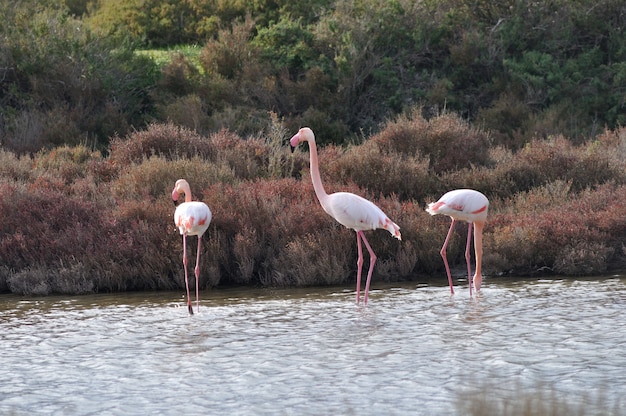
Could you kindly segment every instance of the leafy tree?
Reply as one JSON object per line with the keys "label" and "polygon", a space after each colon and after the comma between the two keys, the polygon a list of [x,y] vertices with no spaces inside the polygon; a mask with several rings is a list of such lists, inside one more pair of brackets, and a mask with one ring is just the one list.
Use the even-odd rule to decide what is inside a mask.
{"label": "leafy tree", "polygon": [[75,144],[87,140],[105,144],[110,135],[131,125],[143,124],[145,117],[151,112],[150,88],[154,83],[156,75],[152,61],[134,55],[132,49],[110,43],[108,39],[95,36],[78,20],[70,16],[67,9],[30,7],[25,1],[4,9],[5,20],[11,23],[2,26],[3,46],[0,50],[2,61],[6,63],[4,76],[0,85],[2,93],[0,119],[0,140],[10,147],[20,150],[35,150],[44,145]]}

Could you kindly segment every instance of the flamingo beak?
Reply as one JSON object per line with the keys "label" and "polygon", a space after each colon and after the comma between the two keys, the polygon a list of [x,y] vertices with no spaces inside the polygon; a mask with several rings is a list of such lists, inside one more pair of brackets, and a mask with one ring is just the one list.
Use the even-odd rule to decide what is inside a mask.
{"label": "flamingo beak", "polygon": [[296,133],[290,140],[290,145],[292,154],[295,150],[295,149],[299,143],[300,140],[299,133]]}
{"label": "flamingo beak", "polygon": [[175,189],[172,193],[172,199],[175,207],[176,206],[178,205],[178,200],[179,194]]}

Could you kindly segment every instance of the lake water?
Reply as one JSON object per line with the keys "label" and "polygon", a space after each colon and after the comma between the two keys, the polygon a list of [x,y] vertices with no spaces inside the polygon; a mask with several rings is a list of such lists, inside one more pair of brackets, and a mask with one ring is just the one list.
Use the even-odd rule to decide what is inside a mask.
{"label": "lake water", "polygon": [[405,415],[523,414],[515,409],[538,409],[531,413],[573,414],[626,414],[626,276],[616,276],[592,279],[526,280],[486,279],[479,294],[470,299],[467,286],[456,286],[456,295],[450,296],[447,286],[404,284],[388,286],[373,282],[368,306],[356,306],[353,287],[286,290],[212,290],[201,293],[200,313],[189,316],[181,292],[138,293],[71,297],[22,298],[11,295],[0,295],[0,415],[10,415]]}

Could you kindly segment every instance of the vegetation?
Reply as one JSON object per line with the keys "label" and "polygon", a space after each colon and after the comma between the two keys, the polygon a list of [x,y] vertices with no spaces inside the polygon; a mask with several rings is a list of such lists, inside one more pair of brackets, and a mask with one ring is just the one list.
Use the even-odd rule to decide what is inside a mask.
{"label": "vegetation", "polygon": [[[275,118],[271,130],[245,140],[227,129],[207,136],[173,124],[151,124],[148,129],[112,138],[108,157],[83,145],[58,147],[31,156],[0,150],[0,210],[6,214],[0,226],[0,290],[27,294],[70,293],[177,288],[182,286],[181,239],[172,221],[173,206],[169,196],[176,178],[188,178],[196,198],[207,202],[215,216],[205,237],[201,287],[237,284],[275,286],[342,284],[353,278],[356,265],[354,233],[336,224],[317,204],[308,173],[308,153],[299,151],[291,155],[284,143],[291,133]],[[595,140],[578,146],[560,136],[532,142],[516,153],[503,147],[479,146],[490,137],[455,115],[443,114],[426,121],[418,110],[385,124],[380,133],[366,138],[363,144],[344,147],[328,145],[320,150],[322,176],[329,191],[348,190],[372,199],[402,228],[403,239],[400,243],[381,231],[371,233],[370,239],[380,257],[373,277],[380,282],[446,275],[438,251],[450,221],[431,217],[424,210],[424,205],[451,188],[472,187],[484,192],[491,200],[491,211],[485,234],[485,270],[487,275],[549,273],[570,275],[593,274],[624,268],[626,232],[626,129],[607,130]],[[464,233],[462,229],[451,241],[449,260],[463,264]],[[467,152],[452,158],[450,146],[467,142]]]}
{"label": "vegetation", "polygon": [[276,113],[289,129],[312,124],[326,143],[345,144],[379,131],[385,121],[419,107],[427,119],[448,110],[491,132],[492,142],[516,150],[531,140],[561,134],[580,145],[605,130],[617,128],[626,122],[626,4],[617,0],[547,0],[531,3],[515,0],[497,2],[457,0],[313,0],[296,2],[283,0],[178,1],[146,0],[66,0],[62,2],[23,0],[1,0],[0,93],[0,142],[4,147],[22,153],[62,145],[89,144],[106,151],[111,136],[142,129],[152,122],[172,122],[207,135],[226,127],[245,138],[271,126],[269,111]]}
{"label": "vegetation", "polygon": [[555,387],[545,382],[537,381],[530,388],[522,387],[519,382],[512,386],[510,391],[500,395],[488,394],[493,390],[494,386],[487,382],[478,383],[483,389],[472,387],[474,391],[457,394],[457,413],[473,416],[510,415],[515,416],[548,415],[552,416],[575,415],[615,415],[620,413],[619,404],[611,406],[608,401],[603,390],[599,389],[576,396],[565,396]]}
{"label": "vegetation", "polygon": [[[378,231],[369,238],[379,255],[374,279],[389,280],[444,275],[438,250],[450,222],[424,213],[424,205],[452,188],[469,187],[483,191],[492,202],[485,236],[485,273],[492,275],[546,273],[593,274],[626,269],[626,165],[626,89],[626,5],[618,0],[520,2],[383,0],[239,1],[64,1],[0,1],[0,158],[0,210],[5,214],[0,225],[0,291],[39,294],[176,288],[182,286],[181,242],[172,220],[173,207],[168,196],[176,179],[186,177],[196,197],[210,205],[215,217],[205,237],[201,287],[235,284],[276,286],[338,284],[353,278],[356,264],[354,233],[339,226],[321,210],[311,188],[306,151],[290,154],[285,142],[302,124],[312,127],[319,139],[322,176],[328,191],[348,190],[372,199],[402,228],[402,243]],[[464,233],[458,233],[450,244],[450,261],[463,263]]]}

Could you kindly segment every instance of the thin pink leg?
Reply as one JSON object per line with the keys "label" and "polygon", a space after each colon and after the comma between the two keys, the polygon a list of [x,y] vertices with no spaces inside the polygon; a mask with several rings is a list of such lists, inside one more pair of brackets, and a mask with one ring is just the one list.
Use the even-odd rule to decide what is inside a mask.
{"label": "thin pink leg", "polygon": [[453,284],[449,267],[447,259],[446,251],[448,243],[452,233],[456,220],[452,217],[452,222],[445,240],[440,253],[444,261],[445,268],[447,273],[451,294],[454,294]]}
{"label": "thin pink leg", "polygon": [[468,272],[468,280],[469,286],[470,296],[472,296],[472,281],[473,281],[471,273],[471,269],[470,260],[471,260],[470,253],[470,247],[472,232],[472,224],[470,221],[468,224],[468,233],[466,247],[465,255]]}
{"label": "thin pink leg", "polygon": [[482,282],[482,257],[483,253],[482,242],[482,234],[484,223],[482,222],[475,222],[474,225],[474,242],[475,252],[476,266],[473,281],[474,283],[474,287],[477,292],[480,290]]}
{"label": "thin pink leg", "polygon": [[187,301],[189,313],[193,315],[193,309],[191,304],[189,287],[188,280],[188,269],[187,264],[188,264],[186,248],[186,234],[183,234],[183,260],[185,276],[186,289],[187,297]]}
{"label": "thin pink leg", "polygon": [[356,299],[357,305],[360,301],[360,292],[361,278],[363,261],[361,241],[359,235],[359,231],[357,231],[356,236],[357,240],[358,256],[357,265],[358,269],[357,270],[356,293]]}
{"label": "thin pink leg", "polygon": [[200,268],[200,264],[201,242],[201,236],[198,236],[197,258],[196,260],[195,273],[196,283],[195,281],[196,287],[196,302],[197,310],[199,313],[199,284]]}
{"label": "thin pink leg", "polygon": [[371,278],[376,260],[378,260],[374,252],[368,242],[363,232],[360,232],[360,235],[367,248],[370,255],[370,264],[366,284],[364,298],[364,304],[367,304]]}

